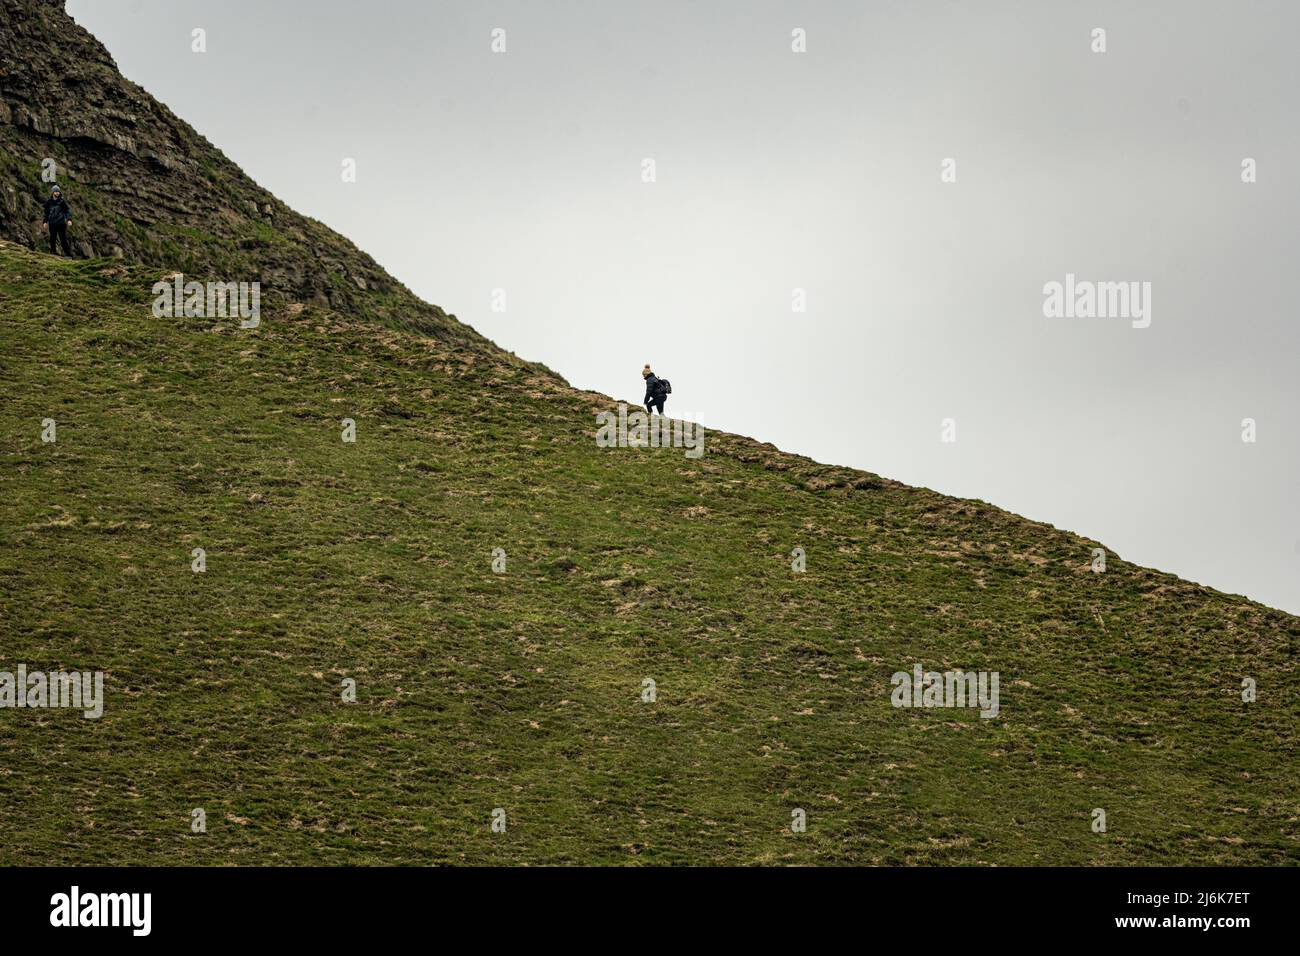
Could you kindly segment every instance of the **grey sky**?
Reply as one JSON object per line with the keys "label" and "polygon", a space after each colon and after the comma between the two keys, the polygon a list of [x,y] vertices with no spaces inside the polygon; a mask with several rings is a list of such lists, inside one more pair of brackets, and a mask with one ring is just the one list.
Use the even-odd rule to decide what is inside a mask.
{"label": "grey sky", "polygon": [[[1300,450],[1297,313],[1291,277],[1300,247],[1297,7],[1294,3],[818,2],[432,2],[428,0],[68,0],[68,12],[106,44],[127,76],[165,102],[268,189],[352,239],[410,287],[521,356],[545,362],[577,385],[637,401],[645,361],[674,381],[670,410],[801,453],[997,505],[1098,539],[1124,558],[1300,613]],[[1070,272],[1085,280],[1152,282],[1152,325],[1135,330],[1126,319],[1045,319],[1042,286]],[[1258,161],[1258,183],[1241,183],[1242,158]],[[357,159],[357,183],[341,182],[342,158]],[[807,53],[791,53],[791,30],[807,30]],[[190,52],[194,27],[207,30],[207,53]],[[939,181],[944,157],[957,160],[957,182]],[[940,442],[942,419],[956,419],[957,442]],[[1107,52],[1091,52],[1092,28],[1106,29]],[[505,29],[507,53],[492,54],[490,32]],[[807,312],[791,312],[792,289],[806,289]],[[1258,441],[1243,443],[1241,420],[1257,421]],[[641,182],[644,157],[656,160],[657,182]],[[494,288],[506,290],[507,312],[492,311]]]}

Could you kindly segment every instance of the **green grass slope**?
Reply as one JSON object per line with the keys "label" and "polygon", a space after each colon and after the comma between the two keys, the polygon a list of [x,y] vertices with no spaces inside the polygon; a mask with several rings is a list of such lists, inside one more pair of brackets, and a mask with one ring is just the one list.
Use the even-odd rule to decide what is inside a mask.
{"label": "green grass slope", "polygon": [[[103,669],[107,705],[99,721],[68,710],[0,709],[0,863],[185,864],[1295,864],[1300,857],[1296,766],[1300,619],[1109,557],[1105,573],[1090,572],[1092,541],[990,507],[811,462],[744,438],[710,433],[698,461],[675,449],[598,449],[594,415],[613,401],[468,348],[297,304],[264,313],[256,331],[218,320],[152,317],[149,307],[159,269],[102,260],[58,261],[4,243],[0,260],[0,670]],[[892,708],[889,676],[913,666],[999,671],[1002,714]],[[1258,681],[1258,701],[1242,703],[1242,678]],[[1092,832],[1092,808],[1107,810],[1107,833]],[[341,442],[342,418],[356,420],[356,444]],[[207,572],[190,571],[194,547],[206,549]],[[807,549],[806,573],[790,569],[795,546]],[[57,421],[57,442],[41,442],[44,418]],[[207,833],[191,832],[193,809],[206,811]],[[506,550],[506,573],[491,571],[493,548]],[[807,811],[807,832],[791,832],[793,810]],[[343,680],[356,680],[357,702],[342,700]],[[657,701],[642,702],[644,679],[656,681]],[[494,808],[505,810],[506,832],[491,829]]]}

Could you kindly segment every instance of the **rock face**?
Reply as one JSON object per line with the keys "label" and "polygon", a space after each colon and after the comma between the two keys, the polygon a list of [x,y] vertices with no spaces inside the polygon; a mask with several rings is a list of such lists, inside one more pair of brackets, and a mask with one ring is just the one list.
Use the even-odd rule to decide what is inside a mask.
{"label": "rock face", "polygon": [[[0,237],[33,248],[45,241],[40,228],[42,204],[54,178],[66,189],[76,217],[71,239],[77,255],[112,257],[182,271],[199,279],[261,282],[264,300],[307,303],[429,334],[451,344],[507,355],[437,307],[424,303],[347,240],[320,223],[296,213],[260,187],[198,133],[143,90],[123,77],[106,49],[67,15],[60,0],[0,0]],[[57,72],[47,68],[52,60],[62,64]]]}

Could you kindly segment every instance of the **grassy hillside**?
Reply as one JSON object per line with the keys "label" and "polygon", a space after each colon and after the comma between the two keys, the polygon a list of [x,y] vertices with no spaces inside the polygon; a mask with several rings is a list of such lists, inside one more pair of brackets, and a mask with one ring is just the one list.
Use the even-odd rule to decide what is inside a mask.
{"label": "grassy hillside", "polygon": [[[698,461],[675,449],[598,449],[594,415],[612,400],[564,388],[548,375],[409,333],[299,305],[265,313],[256,331],[218,320],[152,317],[150,288],[161,270],[115,262],[58,260],[0,245],[0,452],[0,668],[105,670],[106,712],[98,722],[67,710],[0,710],[0,863],[286,864],[488,863],[1280,864],[1300,861],[1296,783],[1300,619],[1110,558],[1104,574],[1089,571],[1093,542],[995,509],[779,453],[749,439],[711,434]],[[890,674],[916,664],[1000,672],[1001,716],[890,707]],[[206,809],[208,833],[191,833],[191,809]],[[1258,680],[1259,700],[1241,702],[1242,677]],[[1091,832],[1091,809],[1107,810],[1108,833]],[[807,811],[807,833],[790,832],[793,809]],[[44,418],[57,420],[57,443],[41,442]],[[807,549],[807,572],[791,571],[794,547]],[[194,547],[206,549],[207,572],[190,571]],[[342,418],[357,422],[356,444],[341,441]],[[641,702],[643,678],[657,682],[657,702]],[[506,550],[506,573],[492,573],[492,549]],[[493,809],[506,810],[507,832],[491,832]],[[357,702],[340,699],[344,678],[357,681]]]}

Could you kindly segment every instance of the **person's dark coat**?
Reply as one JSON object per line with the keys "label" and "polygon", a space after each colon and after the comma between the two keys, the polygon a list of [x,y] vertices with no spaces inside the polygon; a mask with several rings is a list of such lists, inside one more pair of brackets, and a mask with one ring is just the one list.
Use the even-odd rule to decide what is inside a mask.
{"label": "person's dark coat", "polygon": [[72,216],[69,204],[61,194],[58,198],[51,197],[44,202],[44,222],[52,226],[61,225],[71,220]]}
{"label": "person's dark coat", "polygon": [[666,391],[660,379],[652,373],[645,378],[646,388],[646,394],[643,404],[658,403],[666,398]]}

